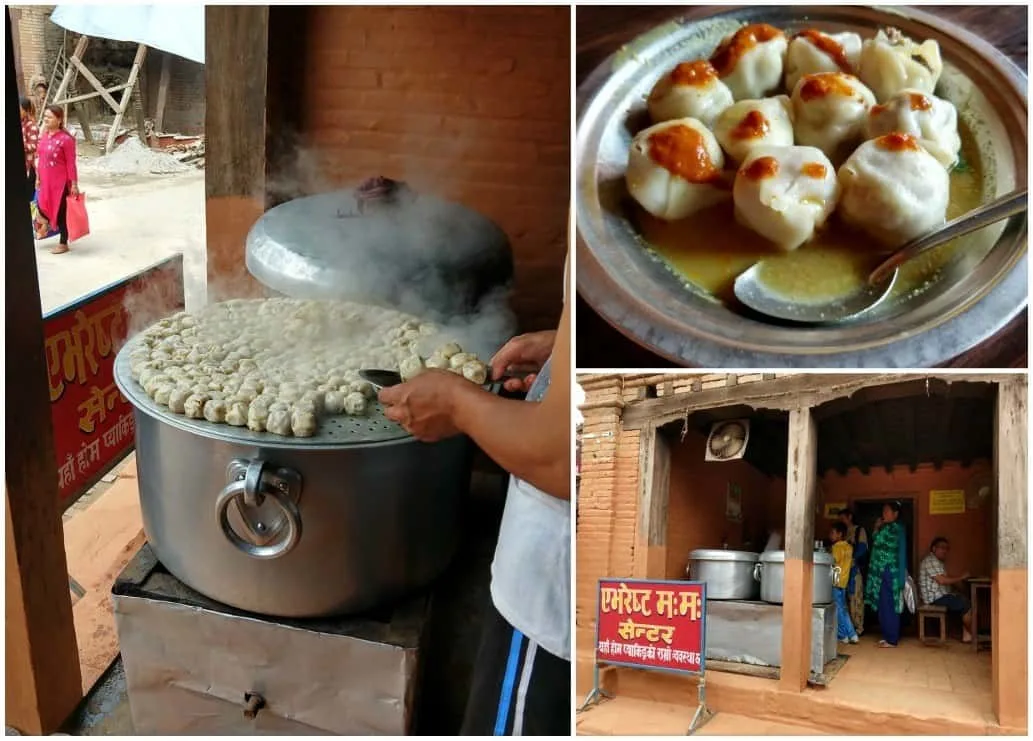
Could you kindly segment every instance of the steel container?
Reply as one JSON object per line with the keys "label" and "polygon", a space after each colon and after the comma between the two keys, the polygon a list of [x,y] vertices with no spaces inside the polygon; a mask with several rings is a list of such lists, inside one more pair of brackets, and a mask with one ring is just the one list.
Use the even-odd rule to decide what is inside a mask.
{"label": "steel container", "polygon": [[759,584],[753,578],[754,568],[758,561],[757,553],[718,549],[701,549],[690,552],[687,572],[690,580],[706,582],[706,594],[708,600],[753,600],[757,598]]}
{"label": "steel container", "polygon": [[578,90],[576,189],[578,291],[609,323],[644,347],[679,364],[697,367],[925,367],[941,364],[986,341],[1022,312],[1027,303],[1027,218],[1025,213],[967,236],[929,287],[885,301],[863,317],[845,324],[805,327],[782,326],[737,314],[668,269],[646,245],[623,208],[625,171],[632,134],[642,128],[646,95],[661,75],[682,60],[708,57],[722,38],[743,23],[765,22],[793,32],[810,26],[832,33],[850,30],[871,38],[878,28],[891,26],[916,39],[934,39],[940,46],[945,68],[936,92],[956,105],[960,119],[972,133],[980,153],[983,202],[1027,186],[1027,80],[1024,73],[994,47],[968,31],[920,10],[846,6],[743,6],[697,20],[675,20],[624,45],[591,74]]}
{"label": "steel container", "polygon": [[[760,599],[765,602],[782,605],[784,597],[785,551],[767,551],[760,555],[759,560],[754,569],[753,577],[760,583]],[[815,551],[813,558],[813,578],[812,605],[828,604],[833,601],[832,589],[835,581],[839,576],[840,570],[829,553],[824,551]]]}
{"label": "steel container", "polygon": [[178,579],[209,598],[243,610],[281,617],[311,617],[359,612],[426,585],[447,567],[459,538],[460,502],[469,485],[472,444],[462,436],[432,444],[420,443],[384,417],[378,405],[368,417],[325,417],[315,438],[288,438],[179,416],[153,402],[129,374],[130,342],[116,357],[115,381],[134,408],[138,478],[144,530],[159,560]]}
{"label": "steel container", "polygon": [[246,240],[246,266],[258,281],[277,292],[294,298],[347,300],[383,305],[433,319],[476,314],[487,305],[496,310],[503,301],[498,292],[507,290],[513,278],[513,254],[506,233],[484,215],[457,203],[422,194],[413,201],[368,213],[361,212],[354,191],[342,190],[294,199],[270,209],[254,224]]}

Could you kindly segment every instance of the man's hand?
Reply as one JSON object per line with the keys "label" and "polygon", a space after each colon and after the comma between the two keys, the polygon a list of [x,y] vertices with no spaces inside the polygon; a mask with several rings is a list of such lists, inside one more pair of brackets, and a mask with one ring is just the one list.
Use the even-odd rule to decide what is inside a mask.
{"label": "man's hand", "polygon": [[426,442],[434,442],[461,433],[453,421],[458,396],[474,386],[464,378],[451,372],[438,370],[426,370],[408,382],[380,390],[378,397],[385,408],[385,415],[400,425],[419,440]]}
{"label": "man's hand", "polygon": [[[513,366],[528,365],[540,370],[552,352],[556,337],[556,330],[549,330],[520,335],[511,339],[495,354],[490,363],[492,379],[499,380],[507,370]],[[505,381],[504,388],[514,392],[527,392],[538,374],[532,373],[522,379],[512,378]]]}

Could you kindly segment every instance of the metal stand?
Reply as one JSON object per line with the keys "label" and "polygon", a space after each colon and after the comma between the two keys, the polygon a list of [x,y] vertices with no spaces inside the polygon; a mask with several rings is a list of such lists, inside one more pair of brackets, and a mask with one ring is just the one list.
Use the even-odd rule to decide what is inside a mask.
{"label": "metal stand", "polygon": [[600,683],[600,674],[599,663],[594,664],[594,674],[593,687],[586,697],[584,701],[578,709],[578,712],[581,712],[597,703],[603,698],[612,698],[612,695],[601,688]]}
{"label": "metal stand", "polygon": [[709,721],[712,715],[706,704],[705,691],[706,684],[705,679],[705,672],[701,671],[697,688],[697,698],[698,704],[689,728],[687,735],[693,735],[695,731],[704,725]]}

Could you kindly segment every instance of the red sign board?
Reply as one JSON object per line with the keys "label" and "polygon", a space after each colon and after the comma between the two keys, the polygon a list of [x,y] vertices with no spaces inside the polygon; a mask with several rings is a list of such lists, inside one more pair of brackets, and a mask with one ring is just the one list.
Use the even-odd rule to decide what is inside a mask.
{"label": "red sign board", "polygon": [[135,432],[132,407],[116,388],[113,372],[115,357],[127,337],[172,312],[183,308],[183,280],[182,255],[177,255],[125,280],[102,289],[44,317],[45,350],[60,498],[66,508],[133,448]]}
{"label": "red sign board", "polygon": [[705,663],[705,621],[706,607],[705,582],[622,580],[600,580],[596,651],[597,662],[602,663],[696,674],[702,673]]}

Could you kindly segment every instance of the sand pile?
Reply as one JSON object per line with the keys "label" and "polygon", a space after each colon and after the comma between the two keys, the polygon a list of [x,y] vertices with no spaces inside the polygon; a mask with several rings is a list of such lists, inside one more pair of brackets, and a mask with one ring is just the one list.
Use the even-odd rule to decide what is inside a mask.
{"label": "sand pile", "polygon": [[112,152],[91,162],[89,169],[106,174],[117,175],[146,174],[167,174],[183,172],[193,169],[168,153],[148,148],[137,137],[130,137]]}

